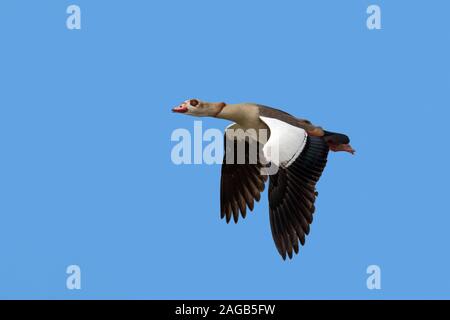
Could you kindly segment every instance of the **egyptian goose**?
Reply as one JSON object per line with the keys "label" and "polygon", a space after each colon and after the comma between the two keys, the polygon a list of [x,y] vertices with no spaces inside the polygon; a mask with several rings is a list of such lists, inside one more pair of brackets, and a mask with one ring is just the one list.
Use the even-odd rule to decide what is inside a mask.
{"label": "egyptian goose", "polygon": [[[233,218],[237,224],[240,213],[245,219],[247,207],[252,211],[254,207],[254,200],[259,201],[269,175],[270,178],[268,194],[269,202],[269,213],[272,235],[277,249],[284,260],[293,257],[293,252],[299,253],[299,241],[304,246],[305,236],[309,234],[315,208],[314,204],[318,194],[315,187],[325,167],[329,150],[355,153],[349,142],[349,138],[343,134],[326,131],[306,120],[297,118],[283,111],[262,105],[249,103],[236,104],[214,103],[191,99],[172,109],[173,112],[200,117],[207,116],[229,120],[233,122],[225,131],[225,150],[221,173],[220,203],[221,211],[221,218],[226,218],[227,223]],[[257,141],[257,157],[251,161],[249,143]],[[238,141],[245,142],[243,161],[239,161]],[[232,133],[240,129],[245,132],[250,131],[253,133],[243,137]],[[264,172],[269,166],[277,169],[270,173]],[[259,133],[266,129],[268,133],[265,137]]]}

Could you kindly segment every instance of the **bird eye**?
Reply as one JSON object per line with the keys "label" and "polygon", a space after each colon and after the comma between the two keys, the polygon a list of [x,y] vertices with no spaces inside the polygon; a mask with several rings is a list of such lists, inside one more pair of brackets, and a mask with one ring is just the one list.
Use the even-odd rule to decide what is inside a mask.
{"label": "bird eye", "polygon": [[193,100],[190,100],[190,105],[193,106],[197,106],[199,103],[199,101],[195,99],[191,99]]}

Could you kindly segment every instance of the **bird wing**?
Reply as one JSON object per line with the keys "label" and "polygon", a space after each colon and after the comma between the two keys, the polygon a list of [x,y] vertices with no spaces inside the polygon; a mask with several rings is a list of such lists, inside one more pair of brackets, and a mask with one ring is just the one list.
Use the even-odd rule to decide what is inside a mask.
{"label": "bird wing", "polygon": [[[227,224],[231,219],[231,215],[237,224],[240,212],[244,219],[246,216],[246,209],[247,207],[252,211],[254,207],[254,200],[259,201],[260,195],[264,190],[267,179],[267,175],[260,174],[264,166],[260,160],[260,152],[262,152],[262,146],[256,142],[256,154],[252,155],[252,150],[250,147],[250,142],[255,142],[248,139],[241,140],[235,137],[229,137],[225,132],[224,141],[225,147],[224,158],[221,170],[221,185],[220,192],[221,218],[226,218]],[[238,152],[242,152],[244,146],[246,151],[241,154]]]}
{"label": "bird wing", "polygon": [[324,136],[324,131],[321,127],[313,125],[310,120],[298,118],[284,111],[275,108],[262,105],[258,105],[260,112],[260,116],[265,117],[278,119],[293,126],[295,126],[304,129],[309,135],[316,136]]}
{"label": "bird wing", "polygon": [[314,204],[317,194],[315,187],[322,173],[327,161],[328,150],[328,146],[322,137],[318,137],[308,136],[302,150],[300,155],[291,163],[288,166],[280,167],[276,174],[270,176],[269,189],[269,201],[270,221],[273,239],[278,250],[284,260],[287,254],[292,259],[293,252],[298,253],[299,248],[298,241],[304,246],[305,240],[305,236],[309,234],[315,208]]}

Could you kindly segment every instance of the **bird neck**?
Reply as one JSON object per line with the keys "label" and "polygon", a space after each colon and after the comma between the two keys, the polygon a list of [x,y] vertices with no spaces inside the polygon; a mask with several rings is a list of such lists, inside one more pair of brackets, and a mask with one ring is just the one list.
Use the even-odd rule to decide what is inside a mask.
{"label": "bird neck", "polygon": [[235,122],[243,127],[251,127],[259,122],[258,110],[256,105],[242,103],[240,104],[225,104],[215,117],[222,119],[224,119]]}

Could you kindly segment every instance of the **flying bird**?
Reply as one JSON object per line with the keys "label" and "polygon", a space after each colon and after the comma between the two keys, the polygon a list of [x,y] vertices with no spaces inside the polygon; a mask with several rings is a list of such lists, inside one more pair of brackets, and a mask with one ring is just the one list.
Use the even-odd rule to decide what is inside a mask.
{"label": "flying bird", "polygon": [[[267,180],[269,180],[268,192],[270,225],[273,239],[278,252],[284,260],[288,257],[292,259],[294,252],[298,253],[300,244],[305,245],[305,237],[309,234],[315,208],[315,201],[317,196],[316,185],[326,165],[329,151],[342,151],[354,154],[354,150],[350,145],[350,140],[347,135],[324,130],[307,120],[298,118],[281,110],[262,105],[250,103],[228,104],[202,101],[198,99],[189,99],[171,110],[176,113],[200,117],[213,117],[233,121],[225,130],[224,142],[225,146],[224,159],[221,170],[220,200],[221,218],[225,218],[227,223],[232,219],[237,223],[240,215],[245,218],[248,210],[253,211],[255,201],[259,201]],[[256,145],[256,157],[251,155],[251,143]],[[243,153],[238,144],[243,143],[245,147]],[[239,130],[249,134],[242,135],[236,134]]]}

